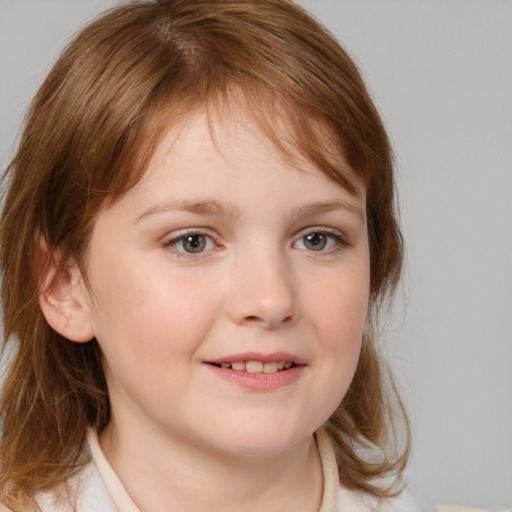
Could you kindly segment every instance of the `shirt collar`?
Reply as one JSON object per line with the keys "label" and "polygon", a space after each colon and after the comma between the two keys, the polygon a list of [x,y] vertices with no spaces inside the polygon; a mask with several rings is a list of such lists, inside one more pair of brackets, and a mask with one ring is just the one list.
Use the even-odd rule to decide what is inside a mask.
{"label": "shirt collar", "polygon": [[119,512],[141,512],[131,498],[115,472],[106,458],[101,448],[96,430],[89,427],[87,434],[87,439],[91,456],[112,499]]}
{"label": "shirt collar", "polygon": [[[111,497],[115,505],[119,512],[142,512],[135,504],[106,458],[99,443],[97,432],[93,428],[88,428],[87,437],[89,448],[92,458]],[[315,433],[315,438],[318,451],[320,456],[323,474],[323,480],[324,484],[323,491],[322,504],[319,512],[338,512],[338,504],[339,482],[336,460],[333,449],[328,436],[324,429],[321,426]]]}

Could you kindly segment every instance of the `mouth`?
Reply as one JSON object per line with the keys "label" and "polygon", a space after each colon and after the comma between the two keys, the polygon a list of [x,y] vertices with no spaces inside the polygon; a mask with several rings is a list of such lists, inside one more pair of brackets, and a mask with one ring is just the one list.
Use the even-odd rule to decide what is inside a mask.
{"label": "mouth", "polygon": [[293,361],[269,361],[249,360],[247,361],[239,361],[216,363],[208,363],[219,368],[226,369],[230,369],[235,371],[251,373],[258,373],[271,374],[284,371],[297,366]]}
{"label": "mouth", "polygon": [[300,379],[308,366],[306,362],[290,354],[280,352],[266,355],[254,353],[249,353],[234,355],[211,361],[205,361],[206,367],[219,377],[231,384],[235,384],[253,391],[270,391],[289,386]]}

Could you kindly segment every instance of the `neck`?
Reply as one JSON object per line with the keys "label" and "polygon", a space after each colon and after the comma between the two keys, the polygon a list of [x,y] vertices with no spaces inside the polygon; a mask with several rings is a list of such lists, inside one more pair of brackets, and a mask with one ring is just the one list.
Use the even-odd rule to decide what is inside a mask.
{"label": "neck", "polygon": [[183,512],[203,510],[228,512],[235,511],[254,512],[264,510],[284,512],[297,510],[316,512],[320,509],[323,485],[321,463],[313,436],[308,437],[282,453],[263,456],[242,456],[222,453],[156,432],[141,439],[135,430],[117,428],[114,422],[100,434],[100,443],[105,455],[130,495],[142,512]]}

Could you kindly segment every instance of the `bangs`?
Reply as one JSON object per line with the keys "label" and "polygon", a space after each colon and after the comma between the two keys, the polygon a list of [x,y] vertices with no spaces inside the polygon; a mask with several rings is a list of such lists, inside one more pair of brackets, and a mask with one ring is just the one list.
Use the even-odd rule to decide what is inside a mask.
{"label": "bangs", "polygon": [[290,167],[299,170],[310,164],[324,174],[336,184],[344,188],[352,195],[357,195],[358,185],[364,178],[358,170],[347,164],[350,160],[344,141],[330,121],[319,114],[294,103],[260,84],[236,84],[223,91],[207,104],[214,124],[222,126],[225,114],[240,117],[248,116]]}
{"label": "bangs", "polygon": [[272,147],[288,166],[299,171],[312,166],[328,177],[334,184],[342,187],[352,195],[357,195],[360,186],[366,182],[364,174],[348,164],[350,160],[343,140],[326,119],[295,105],[259,84],[217,84],[218,88],[208,87],[208,95],[202,98],[197,94],[191,94],[191,88],[187,88],[187,95],[170,94],[166,99],[153,101],[145,116],[139,119],[139,127],[131,135],[127,148],[119,161],[113,174],[116,178],[109,185],[107,206],[116,201],[138,183],[144,174],[156,149],[170,130],[179,130],[196,111],[205,109],[213,142],[218,146],[218,133],[230,122],[247,129],[253,127],[270,142]]}

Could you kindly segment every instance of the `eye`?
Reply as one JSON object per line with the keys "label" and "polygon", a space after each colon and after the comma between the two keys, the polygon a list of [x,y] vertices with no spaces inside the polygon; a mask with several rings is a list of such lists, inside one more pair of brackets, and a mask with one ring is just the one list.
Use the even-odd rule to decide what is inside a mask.
{"label": "eye", "polygon": [[209,236],[199,233],[191,233],[173,239],[168,242],[169,245],[178,251],[183,253],[194,254],[200,253],[211,250],[215,247],[215,243]]}
{"label": "eye", "polygon": [[319,251],[323,250],[327,245],[328,240],[327,236],[323,233],[312,233],[307,235],[302,238],[304,245],[308,250]]}
{"label": "eye", "polygon": [[310,231],[304,235],[294,243],[294,247],[300,249],[317,252],[328,251],[337,247],[343,247],[347,245],[343,238],[340,234],[318,230],[314,231]]}

